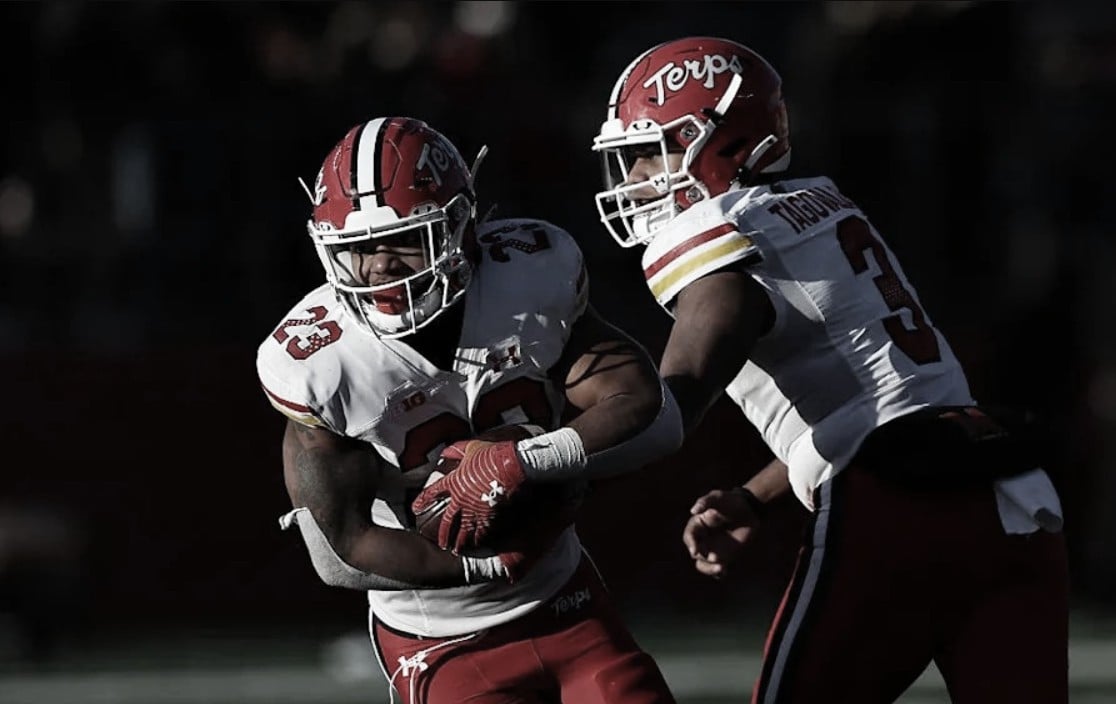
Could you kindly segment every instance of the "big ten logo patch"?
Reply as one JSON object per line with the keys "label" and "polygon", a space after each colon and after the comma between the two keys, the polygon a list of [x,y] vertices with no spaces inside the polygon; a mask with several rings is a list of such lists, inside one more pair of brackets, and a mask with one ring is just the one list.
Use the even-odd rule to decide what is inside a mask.
{"label": "big ten logo patch", "polygon": [[592,596],[588,587],[584,587],[567,594],[562,594],[555,598],[551,605],[551,608],[556,616],[579,610],[591,601]]}
{"label": "big ten logo patch", "polygon": [[446,390],[447,382],[443,381],[418,385],[412,382],[408,381],[388,394],[384,400],[385,406],[385,415],[389,417],[399,417],[426,409],[432,404],[442,399],[442,393]]}
{"label": "big ten logo patch", "polygon": [[407,412],[425,404],[427,400],[425,392],[421,391],[417,391],[403,398],[400,403],[401,409],[402,411]]}

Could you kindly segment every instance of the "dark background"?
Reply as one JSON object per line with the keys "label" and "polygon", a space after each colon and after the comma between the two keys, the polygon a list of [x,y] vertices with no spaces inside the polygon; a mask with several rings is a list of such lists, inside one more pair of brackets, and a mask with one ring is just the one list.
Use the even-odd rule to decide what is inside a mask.
{"label": "dark background", "polygon": [[[276,518],[290,506],[280,479],[281,418],[264,400],[254,372],[255,349],[294,302],[324,277],[303,226],[310,209],[296,177],[312,180],[324,155],[351,125],[375,116],[401,114],[423,118],[455,141],[469,161],[483,143],[492,149],[479,178],[482,199],[498,203],[498,215],[546,218],[572,231],[588,255],[594,304],[660,354],[668,323],[641,282],[637,253],[616,247],[596,218],[597,158],[589,150],[615,77],[634,56],[655,43],[689,33],[738,39],[766,56],[783,74],[798,173],[829,175],[862,206],[899,256],[930,314],[965,365],[978,400],[1029,406],[1050,429],[1046,460],[1066,505],[1075,608],[1101,611],[1116,607],[1116,362],[1116,247],[1113,190],[1108,178],[1116,119],[1116,10],[1092,4],[994,3],[299,3],[46,2],[0,4],[4,130],[0,142],[0,353],[5,449],[0,468],[0,607],[29,638],[26,654],[45,658],[60,641],[124,629],[179,627],[242,628],[364,622],[364,596],[320,585],[296,536],[279,532]],[[708,488],[745,479],[768,459],[755,433],[732,406],[722,402],[679,456],[601,486],[586,509],[581,531],[611,587],[629,607],[713,620],[728,612],[768,618],[786,574],[803,511],[786,501],[743,571],[720,583],[698,577],[689,566],[678,537],[691,501]]]}

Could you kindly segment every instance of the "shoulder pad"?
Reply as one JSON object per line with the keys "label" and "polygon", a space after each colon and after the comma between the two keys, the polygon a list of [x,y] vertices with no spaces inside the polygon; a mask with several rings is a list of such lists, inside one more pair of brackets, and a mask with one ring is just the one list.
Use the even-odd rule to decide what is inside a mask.
{"label": "shoulder pad", "polygon": [[563,228],[542,220],[518,218],[488,222],[478,230],[477,238],[482,248],[482,276],[492,285],[496,280],[519,289],[526,285],[539,306],[563,312],[563,317],[571,322],[582,314],[588,302],[588,278],[582,253],[574,238]]}

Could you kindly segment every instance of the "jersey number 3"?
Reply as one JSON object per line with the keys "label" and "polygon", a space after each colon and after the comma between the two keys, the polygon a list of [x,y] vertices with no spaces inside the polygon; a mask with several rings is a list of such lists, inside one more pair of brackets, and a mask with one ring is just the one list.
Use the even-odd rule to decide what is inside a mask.
{"label": "jersey number 3", "polygon": [[[883,326],[895,345],[915,363],[921,365],[941,361],[939,344],[934,330],[927,321],[924,312],[914,297],[903,285],[897,274],[884,246],[872,233],[868,225],[863,219],[853,216],[840,221],[837,226],[837,239],[855,274],[859,275],[868,271],[869,266],[865,252],[870,250],[881,273],[872,279],[889,310],[896,312],[883,320]],[[914,329],[905,328],[898,311],[909,310]]]}

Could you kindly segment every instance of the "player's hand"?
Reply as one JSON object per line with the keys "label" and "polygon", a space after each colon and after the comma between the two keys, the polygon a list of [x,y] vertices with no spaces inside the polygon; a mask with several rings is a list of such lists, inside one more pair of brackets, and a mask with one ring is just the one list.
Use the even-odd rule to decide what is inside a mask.
{"label": "player's hand", "polygon": [[552,547],[569,526],[573,525],[576,519],[578,503],[564,502],[553,511],[547,510],[537,511],[524,521],[518,514],[512,530],[501,530],[493,535],[492,548],[497,551],[506,568],[508,581],[514,583],[523,577]]}
{"label": "player's hand", "polygon": [[691,508],[691,516],[683,531],[683,542],[700,573],[717,578],[723,576],[728,568],[738,557],[758,526],[760,519],[741,490],[714,490],[699,498]]}
{"label": "player's hand", "polygon": [[497,552],[494,556],[487,558],[462,557],[470,562],[469,583],[501,579],[513,584],[522,579],[553,546],[558,538],[573,520],[549,519],[530,526],[515,538],[508,541],[497,541],[493,548]]}
{"label": "player's hand", "polygon": [[497,556],[502,564],[505,579],[510,583],[515,583],[524,577],[543,555],[547,553],[566,526],[554,531],[548,535],[538,535],[532,543],[522,542],[514,545],[498,546]]}
{"label": "player's hand", "polygon": [[412,511],[417,514],[441,500],[448,498],[449,502],[442,515],[438,533],[438,543],[440,547],[458,552],[462,549],[481,545],[488,534],[499,511],[518,493],[526,478],[515,448],[516,441],[491,442],[482,440],[466,440],[454,443],[443,451],[440,462],[457,462],[457,468],[423,490],[412,503]]}

